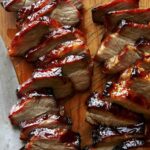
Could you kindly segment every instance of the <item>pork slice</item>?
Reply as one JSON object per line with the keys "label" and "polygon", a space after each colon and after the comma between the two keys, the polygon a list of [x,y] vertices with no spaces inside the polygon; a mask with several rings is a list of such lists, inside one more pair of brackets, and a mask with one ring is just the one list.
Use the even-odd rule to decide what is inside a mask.
{"label": "pork slice", "polygon": [[33,76],[24,83],[22,84],[18,90],[18,94],[22,96],[23,95],[25,95],[32,91],[37,90],[39,90],[43,88],[49,88],[53,90],[53,93],[56,99],[59,99],[67,97],[71,95],[72,95],[73,90],[71,80],[70,82],[69,78],[63,76],[62,73],[62,68],[60,67],[53,67],[51,68],[50,68],[42,70],[38,70],[33,73]]}
{"label": "pork slice", "polygon": [[130,82],[131,86],[130,84],[131,91],[132,90],[137,93],[145,97],[149,100],[150,100],[150,73],[148,73],[142,77],[137,77],[136,79],[136,77],[132,80],[130,81],[131,83]]}
{"label": "pork slice", "polygon": [[144,56],[150,56],[150,41],[149,40],[141,39],[142,40],[138,41],[137,46],[138,49],[142,52]]}
{"label": "pork slice", "polygon": [[37,0],[4,0],[1,2],[3,6],[5,9],[6,10],[10,12],[16,12],[21,8],[25,6],[28,6],[35,2]]}
{"label": "pork slice", "polygon": [[9,51],[10,56],[24,56],[27,51],[33,47],[40,43],[45,34],[49,33],[50,30],[55,28],[58,27],[53,21],[46,18],[41,18],[41,20],[36,21],[32,22],[25,27],[20,31],[17,33],[16,34],[12,41],[10,46]]}
{"label": "pork slice", "polygon": [[28,140],[30,137],[30,133],[36,129],[45,128],[51,129],[60,128],[66,129],[68,128],[69,130],[70,124],[70,119],[66,117],[57,115],[47,114],[43,114],[45,115],[42,115],[38,117],[31,120],[26,121],[22,122],[21,123],[21,134],[20,136],[21,140]]}
{"label": "pork slice", "polygon": [[91,124],[97,125],[100,124],[111,126],[125,126],[137,124],[141,119],[141,117],[137,114],[130,111],[129,110],[122,107],[116,104],[103,100],[102,95],[103,94],[97,93],[93,93],[93,95],[89,98],[87,102],[88,108],[88,110],[86,116],[86,120]]}
{"label": "pork slice", "polygon": [[27,53],[26,58],[27,60],[33,62],[31,61],[36,61],[42,56],[43,56],[58,46],[64,42],[71,41],[77,39],[77,38],[84,39],[80,31],[75,29],[70,29],[62,27],[63,28],[59,28],[50,33],[46,39],[46,40],[43,41],[33,48]]}
{"label": "pork slice", "polygon": [[106,24],[107,28],[111,31],[117,27],[119,23],[122,19],[132,22],[142,24],[148,24],[150,20],[150,10],[149,8],[143,9],[137,8],[135,9],[129,9],[123,10],[111,11],[107,13],[106,18]]}
{"label": "pork slice", "polygon": [[132,46],[134,44],[128,40],[123,39],[119,34],[115,33],[113,34],[111,34],[106,37],[102,42],[99,49],[98,50],[97,55],[96,53],[96,57],[97,61],[102,62],[107,60],[118,54],[119,54],[119,52],[123,50],[125,46],[129,44],[129,42]]}
{"label": "pork slice", "polygon": [[150,26],[146,24],[140,24],[132,22],[128,22],[124,20],[122,20],[122,21],[117,32],[118,32],[119,35],[123,37],[122,38],[129,40],[132,42],[132,40],[135,44],[135,40],[136,41],[140,38],[144,38],[148,40],[150,39]]}
{"label": "pork slice", "polygon": [[102,146],[106,146],[119,143],[125,141],[125,140],[129,140],[133,138],[140,138],[144,137],[144,129],[145,131],[144,123],[138,123],[140,124],[128,126],[116,127],[107,126],[99,125],[95,127],[94,128],[92,131],[92,136],[93,144],[98,146],[98,147]]}
{"label": "pork slice", "polygon": [[53,114],[57,113],[58,109],[56,107],[56,103],[53,97],[41,96],[43,97],[38,97],[26,98],[24,99],[16,105],[13,106],[10,113],[9,117],[11,121],[14,125],[18,125],[23,121],[29,120],[48,112],[52,114]]}
{"label": "pork slice", "polygon": [[44,67],[48,67],[46,66],[50,65],[51,62],[55,60],[59,60],[65,58],[67,56],[72,55],[76,55],[82,53],[86,48],[85,44],[83,43],[85,42],[79,39],[75,39],[77,40],[68,41],[61,44],[57,47],[49,52],[43,56],[41,56],[38,60],[36,64],[37,66],[42,68]]}
{"label": "pork slice", "polygon": [[25,149],[28,150],[59,150],[57,149],[66,150],[75,150],[79,149],[80,143],[80,138],[78,134],[73,132],[69,130],[63,129],[56,129],[52,130],[48,129],[44,129],[42,130],[36,131],[32,133],[34,135],[31,139],[29,143],[26,145]]}
{"label": "pork slice", "polygon": [[[50,0],[51,1],[41,2],[40,6],[37,1],[35,4],[31,5],[31,8],[28,7],[30,6],[21,9],[18,13],[17,18],[17,27],[21,29],[22,28],[26,26],[31,22],[38,20],[42,17],[48,17],[50,20],[50,17],[46,14],[50,14],[57,6],[57,2]],[[42,4],[43,2],[43,6]]]}
{"label": "pork slice", "polygon": [[104,98],[104,99],[122,106],[123,107],[127,109],[137,113],[142,114],[145,116],[149,117],[150,115],[150,110],[149,112],[150,105],[149,100],[144,97],[143,95],[139,95],[132,91],[131,92],[130,85],[127,80],[122,80],[115,84],[114,85],[113,89],[111,90],[109,94],[111,95]]}
{"label": "pork slice", "polygon": [[50,17],[55,19],[63,25],[65,25],[74,26],[78,24],[80,20],[80,14],[76,7],[73,5],[68,1],[69,2],[65,1],[67,2],[63,1],[60,1],[57,6],[56,9],[54,9],[50,15]]}
{"label": "pork slice", "polygon": [[98,6],[92,9],[92,17],[94,22],[99,24],[103,24],[101,25],[105,24],[105,14],[111,11],[120,10],[128,9],[137,8],[139,7],[139,0],[114,0],[110,2],[103,5]]}
{"label": "pork slice", "polygon": [[121,72],[129,67],[134,64],[137,60],[141,59],[141,57],[138,53],[138,50],[133,46],[127,45],[129,46],[127,46],[117,55],[111,58],[105,62],[105,72],[112,74],[116,73]]}

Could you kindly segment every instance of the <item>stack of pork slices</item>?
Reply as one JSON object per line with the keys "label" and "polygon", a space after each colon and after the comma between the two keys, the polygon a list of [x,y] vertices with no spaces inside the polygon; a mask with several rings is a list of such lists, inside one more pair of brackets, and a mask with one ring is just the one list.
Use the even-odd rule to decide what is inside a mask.
{"label": "stack of pork slices", "polygon": [[103,66],[103,72],[107,75],[119,76],[118,80],[114,82],[113,80],[106,83],[105,87],[101,93],[96,91],[92,93],[87,102],[87,108],[86,121],[90,123],[93,128],[91,132],[92,142],[91,146],[85,148],[85,150],[150,150],[150,128],[149,124],[150,120],[150,24],[149,26],[150,18],[150,8],[142,9],[138,7],[140,1],[136,0],[115,0],[107,4],[103,5],[97,7],[92,10],[93,21],[98,24],[102,25],[106,28],[106,32],[103,38],[100,46],[97,52],[95,59],[98,62]]}
{"label": "stack of pork slices", "polygon": [[76,150],[80,149],[80,135],[71,131],[70,123],[70,119],[61,114],[59,109],[58,100],[69,97],[78,92],[84,91],[90,88],[92,71],[92,64],[90,52],[86,45],[86,41],[84,35],[80,30],[76,28],[79,24],[81,20],[80,10],[82,9],[82,4],[80,0],[35,0],[31,1],[25,0],[11,0],[2,2],[3,7],[8,11],[16,13],[16,24],[19,31],[13,39],[9,48],[9,55],[15,57],[22,57],[35,66],[35,70],[30,78],[17,88],[17,94],[20,102],[12,108],[9,117],[13,125],[18,126],[21,130],[20,139],[28,143],[21,149],[28,150]]}

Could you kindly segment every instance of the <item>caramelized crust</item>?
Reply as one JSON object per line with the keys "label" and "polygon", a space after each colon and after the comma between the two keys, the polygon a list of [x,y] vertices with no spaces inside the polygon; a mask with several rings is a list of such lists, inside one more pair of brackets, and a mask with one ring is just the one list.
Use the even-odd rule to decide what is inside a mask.
{"label": "caramelized crust", "polygon": [[55,114],[58,112],[58,111],[55,100],[54,101],[53,97],[45,96],[37,96],[30,98],[31,97],[25,98],[16,105],[15,104],[11,110],[9,117],[12,123],[15,125],[19,126],[21,122],[33,119],[34,118],[46,113]]}
{"label": "caramelized crust", "polygon": [[102,95],[98,93],[94,93],[88,100],[87,104],[88,106],[88,112],[86,116],[86,119],[89,123],[99,125],[97,124],[102,124],[110,126],[125,126],[137,124],[142,118],[137,114],[132,112],[125,108],[113,103],[103,100],[103,96]]}
{"label": "caramelized crust", "polygon": [[149,8],[143,9],[139,9],[140,8],[136,9],[131,9],[121,10],[115,11],[111,11],[106,14],[106,24],[107,28],[111,31],[117,27],[119,23],[122,19],[132,22],[142,24],[148,24],[150,21],[150,10]]}
{"label": "caramelized crust", "polygon": [[139,0],[114,0],[106,4],[98,6],[94,8],[93,7],[92,13],[92,17],[94,22],[100,24],[105,24],[105,14],[111,11],[120,10],[127,9],[138,8],[139,6]]}
{"label": "caramelized crust", "polygon": [[41,18],[40,20],[32,22],[25,27],[15,35],[14,39],[12,40],[11,45],[9,49],[9,55],[12,56],[24,56],[27,51],[33,47],[40,43],[45,34],[49,33],[50,30],[58,27],[57,23],[53,20],[50,20],[46,18]]}
{"label": "caramelized crust", "polygon": [[29,61],[37,61],[39,57],[43,56],[58,46],[64,42],[70,41],[80,38],[78,39],[82,39],[84,40],[82,33],[78,30],[73,28],[74,29],[70,29],[63,27],[61,28],[59,28],[53,31],[48,35],[46,39],[33,48],[27,53],[26,58]]}

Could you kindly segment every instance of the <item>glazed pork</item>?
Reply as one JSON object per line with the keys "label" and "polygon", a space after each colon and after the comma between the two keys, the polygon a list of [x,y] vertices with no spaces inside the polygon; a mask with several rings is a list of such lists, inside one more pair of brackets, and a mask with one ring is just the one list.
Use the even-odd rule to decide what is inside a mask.
{"label": "glazed pork", "polygon": [[70,41],[80,38],[78,39],[83,39],[84,42],[84,36],[83,38],[82,32],[79,31],[79,30],[72,28],[71,29],[66,27],[61,27],[63,28],[59,28],[51,32],[46,38],[46,39],[33,48],[31,49],[30,50],[26,55],[26,59],[31,62],[36,61],[37,61],[39,57],[43,56],[58,46],[64,42]]}
{"label": "glazed pork", "polygon": [[27,80],[20,88],[18,92],[19,92],[20,95],[22,95],[26,94],[31,91],[40,89],[45,88],[49,88],[53,90],[54,95],[56,99],[64,98],[68,96],[72,95],[73,91],[73,86],[76,91],[83,91],[88,89],[90,85],[91,81],[91,65],[91,59],[89,51],[86,51],[80,55],[70,55],[59,61],[55,60],[57,61],[52,62],[50,66],[46,69],[40,69],[36,71],[33,75],[31,79]]}
{"label": "glazed pork", "polygon": [[[150,38],[149,34],[150,32],[150,27],[149,25],[139,24],[123,21],[122,21],[120,25],[120,29],[115,33],[111,34],[105,37],[102,43],[99,48],[96,56],[96,60],[100,62],[106,61],[107,60],[117,55],[128,45],[134,45],[138,39],[142,37],[148,39]],[[136,49],[136,46],[135,48],[132,49]]]}
{"label": "glazed pork", "polygon": [[66,97],[72,95],[73,91],[72,83],[68,77],[63,76],[62,72],[62,68],[60,67],[54,67],[50,68],[42,70],[38,70],[33,73],[33,76],[20,86],[19,91],[18,89],[18,94],[23,96],[24,95],[28,95],[29,92],[42,89],[43,88],[48,88],[53,90],[53,93],[56,99],[58,99]]}
{"label": "glazed pork", "polygon": [[[41,8],[42,9],[37,9],[37,11],[33,11],[33,13],[29,14],[28,11],[23,11],[24,14],[23,15],[24,17],[21,17],[22,19],[20,22],[19,18],[17,24],[20,28],[23,27],[29,23],[37,20],[41,17],[47,16],[48,17],[57,20],[60,24],[65,25],[75,26],[75,25],[79,23],[80,19],[80,14],[79,12],[74,5],[70,4],[72,3],[68,1],[55,1],[50,3],[49,3]],[[19,13],[18,16],[19,14],[18,18],[21,16],[22,16],[22,14]]]}
{"label": "glazed pork", "polygon": [[73,55],[77,55],[83,53],[87,48],[83,41],[79,39],[75,39],[77,40],[68,41],[61,44],[57,47],[49,52],[43,56],[42,56],[38,59],[37,64],[36,62],[37,67],[43,68],[44,67],[48,67],[46,66],[50,65],[51,62],[55,60],[60,60],[66,57],[66,56]]}
{"label": "glazed pork", "polygon": [[127,140],[134,138],[142,138],[144,135],[144,129],[145,131],[144,123],[142,123],[135,125],[131,126],[119,127],[113,127],[100,125],[95,127],[94,128],[92,131],[92,135],[93,145],[95,145],[99,147],[102,146],[106,146],[114,144],[114,145],[116,144],[124,141]]}
{"label": "glazed pork", "polygon": [[25,0],[5,0],[1,2],[3,6],[5,9],[6,10],[12,12],[16,12],[17,11],[24,6],[28,6],[35,2],[36,0],[27,1]]}
{"label": "glazed pork", "polygon": [[105,64],[105,73],[110,73],[112,74],[117,73],[123,71],[132,65],[138,60],[142,58],[141,57],[138,53],[138,50],[133,46],[128,45],[128,46],[125,47],[119,54],[114,56],[106,61]]}
{"label": "glazed pork", "polygon": [[12,123],[13,124],[19,126],[21,122],[33,119],[34,118],[46,113],[52,114],[56,114],[58,111],[56,103],[53,97],[51,96],[37,96],[30,98],[31,97],[24,98],[16,105],[13,106],[10,113],[9,117]]}
{"label": "glazed pork", "polygon": [[33,136],[29,142],[25,147],[25,150],[59,150],[57,149],[64,150],[78,150],[80,146],[80,138],[79,134],[73,132],[69,130],[63,129],[50,129],[45,128],[38,130],[34,130],[36,131],[32,133]]}
{"label": "glazed pork", "polygon": [[63,116],[55,115],[47,114],[43,114],[45,115],[42,115],[33,119],[27,121],[21,122],[21,134],[20,136],[21,140],[28,140],[30,137],[30,133],[36,129],[45,128],[52,129],[61,128],[66,129],[70,128],[70,126],[71,122],[69,118]]}
{"label": "glazed pork", "polygon": [[150,115],[150,105],[149,100],[144,97],[144,95],[140,95],[136,93],[134,93],[136,92],[130,89],[131,86],[128,81],[124,80],[123,80],[116,83],[115,83],[109,92],[109,96],[107,96],[103,99],[106,100],[107,100],[113,103],[115,103],[132,111],[137,113],[142,114],[147,117],[149,117]]}
{"label": "glazed pork", "polygon": [[106,4],[98,6],[92,9],[92,17],[94,22],[99,24],[103,24],[101,25],[105,24],[105,14],[111,11],[120,10],[128,9],[137,8],[139,7],[139,0],[114,0]]}
{"label": "glazed pork", "polygon": [[88,107],[88,111],[86,115],[86,119],[90,124],[94,124],[96,125],[101,124],[111,126],[125,126],[137,124],[141,119],[141,117],[137,114],[130,111],[124,108],[119,106],[119,105],[111,103],[112,102],[104,101],[103,98],[102,94],[97,93],[93,93],[93,95],[89,98],[87,103]]}
{"label": "glazed pork", "polygon": [[142,52],[144,56],[150,56],[150,41],[149,40],[141,39],[141,40],[137,42],[137,48]]}
{"label": "glazed pork", "polygon": [[106,27],[111,31],[116,28],[122,19],[132,22],[142,24],[148,24],[150,21],[150,9],[148,8],[146,9],[135,9],[125,10],[111,11],[106,14]]}
{"label": "glazed pork", "polygon": [[49,31],[53,29],[58,27],[57,23],[53,20],[49,19],[45,17],[46,18],[41,18],[40,20],[32,22],[25,27],[20,31],[17,33],[16,34],[12,41],[10,46],[9,51],[10,56],[24,56],[27,51],[31,48],[35,46],[40,43],[40,42],[44,36],[44,35],[49,33]]}

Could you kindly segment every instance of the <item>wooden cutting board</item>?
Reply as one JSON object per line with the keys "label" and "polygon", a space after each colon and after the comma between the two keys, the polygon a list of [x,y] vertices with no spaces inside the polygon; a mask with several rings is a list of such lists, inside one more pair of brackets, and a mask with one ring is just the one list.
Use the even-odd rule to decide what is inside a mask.
{"label": "wooden cutting board", "polygon": [[[91,126],[87,123],[85,121],[86,106],[85,104],[87,99],[89,95],[92,91],[101,91],[104,83],[108,80],[112,78],[108,76],[107,77],[101,72],[101,68],[96,64],[95,63],[94,69],[94,73],[92,85],[92,89],[84,93],[79,93],[77,94],[72,98],[64,102],[60,102],[61,105],[65,104],[65,106],[66,114],[72,118],[73,124],[72,129],[77,132],[81,132],[80,133],[82,137],[82,145],[85,145],[90,144],[90,134],[91,134],[90,130]],[[87,44],[91,52],[92,56],[94,56],[100,44],[101,39],[103,32],[103,27],[95,25],[92,21],[91,14],[91,8],[97,5],[98,4],[100,4],[111,1],[109,0],[83,0],[84,6],[82,25],[81,27],[84,32],[87,39]],[[8,47],[17,30],[15,26],[15,15],[16,14],[7,12],[0,6],[0,33],[5,43]],[[15,68],[18,78],[18,79],[21,84],[23,82],[30,77],[34,68],[34,67],[29,64],[24,60],[20,58],[11,58]],[[150,0],[141,0],[140,3],[140,7],[146,7],[144,8],[150,7]],[[17,89],[11,89],[15,91]]]}

